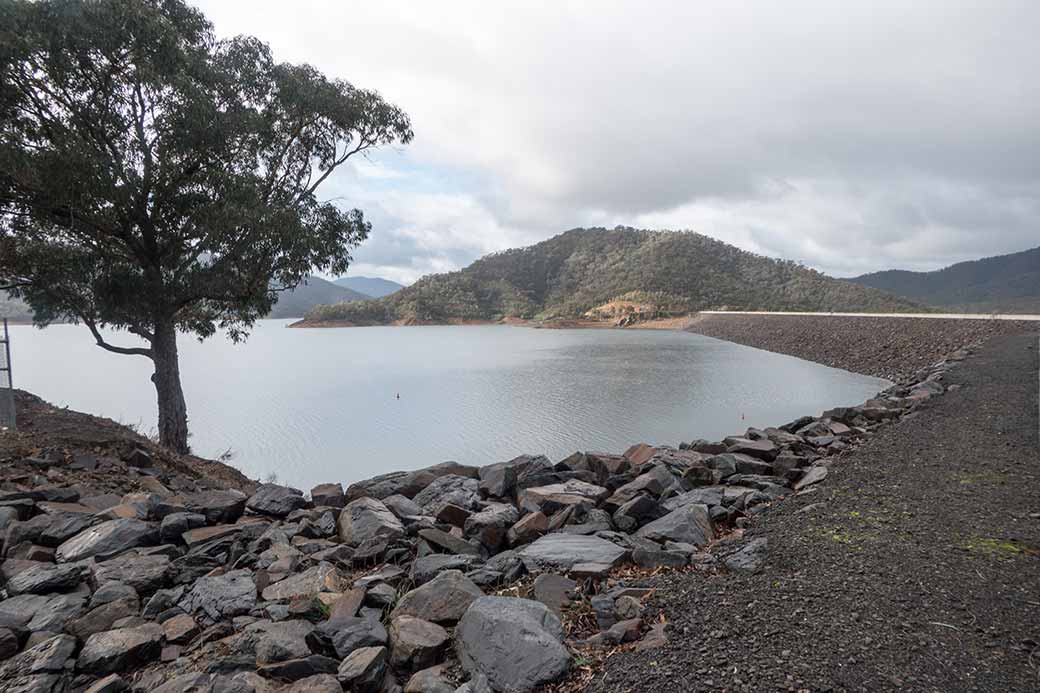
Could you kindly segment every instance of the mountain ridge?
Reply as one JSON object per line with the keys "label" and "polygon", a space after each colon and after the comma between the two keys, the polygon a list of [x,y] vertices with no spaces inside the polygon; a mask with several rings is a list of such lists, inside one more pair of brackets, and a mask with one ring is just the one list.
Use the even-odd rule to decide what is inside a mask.
{"label": "mountain ridge", "polygon": [[332,281],[333,284],[351,289],[372,298],[381,298],[404,288],[404,285],[379,277],[355,276],[351,277],[341,277]]}
{"label": "mountain ridge", "polygon": [[610,228],[575,228],[534,245],[490,254],[459,271],[428,276],[386,298],[342,304],[318,306],[308,312],[302,326],[321,324],[419,324],[518,319],[547,321],[583,319],[620,324],[681,315],[708,309],[912,311],[923,309],[915,302],[831,277],[789,261],[766,258],[690,231],[656,231],[620,227]]}
{"label": "mountain ridge", "polygon": [[935,306],[961,309],[967,312],[1040,312],[1040,246],[1023,251],[957,263],[931,272],[919,272],[904,270],[888,270],[871,273],[852,278],[847,281],[894,293]]}

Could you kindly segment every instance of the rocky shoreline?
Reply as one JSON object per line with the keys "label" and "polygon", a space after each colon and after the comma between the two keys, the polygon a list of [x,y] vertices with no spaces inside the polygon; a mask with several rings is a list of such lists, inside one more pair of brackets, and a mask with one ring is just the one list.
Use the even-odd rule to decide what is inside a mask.
{"label": "rocky shoreline", "polygon": [[[173,465],[145,443],[74,454],[58,446],[9,461],[0,480],[0,528],[4,531],[0,615],[0,691],[199,693],[262,691],[467,692],[582,689],[598,658],[612,648],[655,649],[668,641],[668,626],[645,609],[649,590],[636,586],[639,577],[658,571],[755,572],[769,551],[766,540],[743,541],[743,527],[772,505],[823,483],[832,464],[880,428],[914,412],[921,403],[944,392],[943,373],[969,353],[960,349],[858,407],[840,407],[775,428],[752,429],[721,441],[691,441],[676,449],[639,444],[622,454],[577,453],[559,462],[529,455],[479,468],[448,462],[416,471],[391,473],[350,485],[322,484],[308,493],[272,484],[238,490]],[[133,478],[135,490],[120,496],[97,488],[113,489]]]}

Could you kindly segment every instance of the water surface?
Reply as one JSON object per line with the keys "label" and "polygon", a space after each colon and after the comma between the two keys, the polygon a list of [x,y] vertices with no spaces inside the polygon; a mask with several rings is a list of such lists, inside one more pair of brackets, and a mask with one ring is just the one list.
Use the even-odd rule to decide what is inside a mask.
{"label": "water surface", "polygon": [[[230,449],[233,464],[255,479],[275,474],[280,481],[306,489],[325,481],[349,482],[393,470],[417,468],[449,459],[479,465],[509,459],[521,453],[543,453],[555,461],[577,450],[620,452],[635,442],[675,445],[694,438],[718,439],[754,427],[776,425],[838,405],[858,404],[886,386],[886,381],[684,332],[640,330],[557,330],[496,326],[318,329],[286,329],[287,321],[261,321],[246,344],[234,345],[219,336],[203,343],[181,336],[181,365],[195,453],[211,458]],[[155,430],[156,405],[147,358],[110,354],[97,347],[84,326],[61,325],[39,330],[26,326],[12,326],[14,384],[54,403],[133,424],[144,434]],[[133,343],[126,334],[117,334],[112,342]]]}

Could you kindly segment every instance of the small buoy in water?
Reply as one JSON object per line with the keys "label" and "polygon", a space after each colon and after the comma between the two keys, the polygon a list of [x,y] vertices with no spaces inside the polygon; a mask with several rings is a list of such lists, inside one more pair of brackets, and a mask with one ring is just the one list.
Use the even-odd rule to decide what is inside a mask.
{"label": "small buoy in water", "polygon": [[396,399],[400,400],[400,395],[398,392],[396,395]]}

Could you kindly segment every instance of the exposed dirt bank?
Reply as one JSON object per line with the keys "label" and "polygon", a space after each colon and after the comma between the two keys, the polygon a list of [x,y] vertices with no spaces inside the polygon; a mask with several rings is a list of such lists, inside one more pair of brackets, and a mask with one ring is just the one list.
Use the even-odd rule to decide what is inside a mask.
{"label": "exposed dirt bank", "polygon": [[721,315],[699,314],[685,328],[692,332],[770,351],[786,354],[851,371],[884,378],[897,383],[908,383],[917,371],[959,349],[979,344],[995,336],[1036,331],[1036,323],[1014,321],[876,317],[741,315]]}
{"label": "exposed dirt bank", "polygon": [[[2,479],[9,481],[24,475],[23,483],[30,486],[40,483],[33,478],[48,465],[28,463],[26,458],[77,461],[81,464],[61,466],[60,479],[50,478],[49,483],[74,483],[84,488],[83,496],[91,492],[120,494],[150,490],[154,478],[163,483],[190,483],[207,488],[231,488],[251,493],[257,485],[236,469],[220,462],[189,456],[178,456],[158,446],[126,426],[111,420],[54,406],[25,391],[15,390],[18,431],[0,431],[0,463],[3,467]],[[124,460],[130,459],[134,450],[144,450],[151,462],[142,461],[140,466],[127,465]]]}
{"label": "exposed dirt bank", "polygon": [[833,465],[826,483],[754,517],[747,537],[768,540],[769,557],[756,574],[667,573],[641,583],[657,590],[648,612],[659,610],[670,640],[664,650],[617,652],[586,690],[607,691],[1031,691],[1040,690],[1040,469],[1037,411],[1037,339],[1035,335],[996,338],[943,378],[952,391],[923,405],[915,414],[884,430]]}

